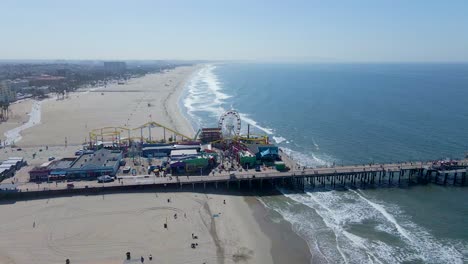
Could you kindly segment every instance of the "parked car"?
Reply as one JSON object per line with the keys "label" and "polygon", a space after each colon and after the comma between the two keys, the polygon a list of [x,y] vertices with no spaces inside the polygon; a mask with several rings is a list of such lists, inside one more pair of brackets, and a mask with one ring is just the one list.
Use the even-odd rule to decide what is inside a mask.
{"label": "parked car", "polygon": [[258,164],[255,168],[256,173],[257,172],[260,172],[261,170],[260,166]]}
{"label": "parked car", "polygon": [[55,157],[52,156],[48,158],[48,161],[52,161],[55,160]]}
{"label": "parked car", "polygon": [[75,156],[81,156],[83,154],[83,150],[79,150],[75,152]]}
{"label": "parked car", "polygon": [[67,185],[67,189],[73,189],[74,188],[74,184],[72,183],[68,183]]}
{"label": "parked car", "polygon": [[114,180],[114,178],[108,175],[103,175],[105,176],[101,176],[97,178],[99,184],[100,183],[113,182]]}
{"label": "parked car", "polygon": [[125,166],[127,167],[124,167],[122,171],[124,172],[122,173],[129,173],[131,169],[131,167],[129,166]]}

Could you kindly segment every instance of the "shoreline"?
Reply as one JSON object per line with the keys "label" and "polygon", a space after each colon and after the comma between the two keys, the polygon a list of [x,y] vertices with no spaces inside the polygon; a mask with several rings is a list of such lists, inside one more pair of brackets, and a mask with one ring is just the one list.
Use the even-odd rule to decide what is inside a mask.
{"label": "shoreline", "polygon": [[[132,79],[124,85],[113,84],[105,88],[92,91],[70,93],[69,97],[63,100],[54,100],[54,99],[38,101],[41,105],[41,122],[25,129],[21,129],[20,135],[22,139],[14,144],[22,147],[35,147],[47,145],[64,145],[65,140],[70,145],[82,145],[91,130],[109,126],[135,128],[153,120],[172,128],[181,133],[191,136],[195,134],[190,123],[182,113],[178,103],[180,96],[192,74],[199,65],[178,67],[170,72],[149,74],[139,78]],[[11,130],[21,125],[6,129],[6,124],[0,124],[0,129]],[[163,133],[156,131],[152,132],[158,136]]]}
{"label": "shoreline", "polygon": [[[273,263],[278,264],[288,263],[291,264],[296,264],[311,263],[312,255],[309,246],[306,241],[293,230],[292,224],[282,217],[280,214],[269,208],[262,202],[258,196],[246,195],[246,193],[241,193],[243,199],[238,203],[244,203],[247,205],[251,215],[263,234],[267,237],[271,244],[270,247],[270,253]],[[194,76],[205,65],[201,64],[191,75],[186,82],[183,89],[180,93],[178,103],[179,101],[179,108],[181,113],[190,125],[195,133],[196,129],[194,126],[196,124],[190,119],[183,101],[185,96],[188,96],[187,85]],[[280,218],[281,220],[278,224],[271,219],[274,218]],[[272,190],[275,195],[282,195],[278,190]],[[229,193],[225,195],[233,195]]]}
{"label": "shoreline", "polygon": [[[203,263],[283,263],[291,258],[290,254],[298,255],[291,264],[310,262],[310,257],[302,250],[307,247],[306,242],[296,235],[285,220],[280,223],[274,223],[270,218],[273,212],[264,206],[257,198],[244,193],[223,192],[199,193],[188,192],[184,193],[152,190],[132,193],[99,193],[91,194],[79,193],[51,198],[46,197],[28,198],[12,204],[0,203],[1,209],[10,213],[0,215],[0,221],[8,222],[8,218],[22,214],[28,204],[35,204],[37,208],[32,216],[39,223],[47,220],[49,216],[47,211],[58,202],[62,206],[52,210],[57,214],[56,225],[45,230],[38,230],[39,234],[31,233],[26,226],[31,224],[10,222],[5,230],[0,230],[0,248],[4,248],[7,252],[0,252],[0,261],[5,258],[20,262],[30,262],[36,258],[28,252],[36,252],[40,249],[44,251],[35,263],[47,263],[56,262],[61,255],[56,252],[68,252],[74,262],[97,263],[117,263],[115,257],[121,251],[127,250],[114,245],[121,232],[125,233],[130,241],[128,247],[141,248],[138,234],[152,246],[146,246],[145,252],[152,252],[153,256],[160,255],[159,262],[179,263],[181,260],[196,259]],[[42,104],[41,123],[25,130],[19,135],[24,138],[16,144],[24,148],[22,153],[11,151],[3,153],[1,157],[11,155],[23,155],[32,164],[39,164],[46,160],[51,154],[57,157],[70,155],[82,142],[81,138],[92,128],[114,125],[119,126],[135,127],[148,121],[148,114],[162,124],[167,125],[185,134],[193,136],[196,131],[184,110],[183,101],[189,81],[202,65],[195,65],[191,67],[181,67],[164,74],[153,74],[131,81],[127,84],[110,86],[101,90],[73,93],[65,100],[49,100]],[[158,252],[159,248],[166,249],[160,243],[147,236],[144,229],[154,218],[146,219],[144,215],[127,214],[136,206],[147,212],[153,212],[153,208],[167,208],[167,203],[160,197],[171,197],[170,209],[157,209],[154,213],[161,211],[163,214],[150,214],[160,223],[163,215],[173,225],[171,210],[187,212],[187,216],[197,215],[197,219],[178,227],[181,230],[172,230],[168,239],[175,243],[164,251]],[[53,243],[53,248],[42,248],[44,235],[58,232],[74,243],[82,245],[93,242],[81,234],[88,232],[83,228],[98,228],[94,225],[99,225],[99,233],[112,234],[112,239],[104,241],[97,246],[107,251],[104,256],[96,255],[95,250],[84,246],[79,246],[84,256],[77,255],[68,245],[68,240],[63,242],[57,236],[46,244]],[[101,210],[109,210],[108,215],[121,214],[122,218],[129,219],[142,225],[129,227],[118,224],[120,232],[114,232],[116,227],[99,224],[108,221],[107,216],[96,213],[81,215],[82,211],[96,211],[99,206],[104,206]],[[195,232],[199,237],[200,250],[180,248],[181,243],[191,243],[185,236],[188,232]],[[76,218],[85,221],[80,227],[76,222],[67,223],[61,219],[77,207]],[[29,154],[35,152],[44,145],[55,146],[39,153],[37,158],[30,161]],[[8,248],[12,239],[17,244],[24,244],[29,250]],[[156,237],[165,236],[159,227],[149,226],[151,232],[156,232]],[[68,148],[63,146],[63,137],[68,137]],[[145,253],[139,249],[132,249],[137,255]],[[112,205],[105,203],[106,199],[113,201]],[[127,198],[134,203],[123,202]],[[22,170],[18,174],[28,174]],[[14,235],[13,231],[18,231],[19,235]],[[110,249],[106,243],[113,244]]]}
{"label": "shoreline", "polygon": [[177,101],[178,109],[180,113],[186,121],[191,128],[193,132],[193,136],[194,135],[196,134],[198,129],[194,126],[196,125],[190,117],[184,103],[184,99],[189,95],[188,89],[188,85],[194,77],[194,75],[198,73],[202,68],[206,66],[206,64],[197,64],[196,67],[197,67],[190,75],[185,82],[184,86],[183,87],[179,93]]}
{"label": "shoreline", "polygon": [[[306,241],[295,232],[292,226],[292,224],[285,219],[278,213],[267,207],[260,201],[261,197],[254,197],[244,196],[244,200],[249,206],[254,217],[261,228],[262,232],[269,238],[272,244],[270,252],[273,259],[273,263],[278,264],[286,263],[291,264],[296,264],[311,263],[312,257],[309,247]],[[280,221],[276,223],[273,219],[280,219]]]}

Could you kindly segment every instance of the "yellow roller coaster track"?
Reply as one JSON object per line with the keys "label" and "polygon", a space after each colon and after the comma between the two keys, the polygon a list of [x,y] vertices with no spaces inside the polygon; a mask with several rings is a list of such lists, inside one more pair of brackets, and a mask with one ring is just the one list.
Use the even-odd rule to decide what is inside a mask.
{"label": "yellow roller coaster track", "polygon": [[136,130],[148,127],[154,128],[152,127],[160,127],[165,129],[183,138],[189,139],[193,139],[193,138],[180,133],[174,130],[156,122],[152,122],[154,121],[150,122],[149,122],[143,125],[133,129],[131,130]]}
{"label": "yellow roller coaster track", "polygon": [[106,127],[94,129],[89,132],[90,140],[96,140],[100,137],[111,136],[116,136],[121,137],[122,133],[126,133],[125,138],[135,139],[139,139],[142,137],[131,136],[131,131],[140,130],[147,128],[152,128],[159,127],[171,132],[175,135],[181,137],[183,141],[183,139],[195,140],[191,137],[187,136],[161,124],[156,122],[149,122],[147,123],[135,128],[115,127]]}

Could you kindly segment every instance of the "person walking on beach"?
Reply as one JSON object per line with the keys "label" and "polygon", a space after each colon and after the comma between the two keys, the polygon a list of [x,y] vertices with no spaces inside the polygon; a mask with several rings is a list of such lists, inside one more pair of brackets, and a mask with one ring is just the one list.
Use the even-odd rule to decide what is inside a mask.
{"label": "person walking on beach", "polygon": [[152,261],[152,255],[150,253],[149,258],[149,260]]}
{"label": "person walking on beach", "polygon": [[141,263],[144,263],[144,257],[142,255],[140,261],[141,259]]}

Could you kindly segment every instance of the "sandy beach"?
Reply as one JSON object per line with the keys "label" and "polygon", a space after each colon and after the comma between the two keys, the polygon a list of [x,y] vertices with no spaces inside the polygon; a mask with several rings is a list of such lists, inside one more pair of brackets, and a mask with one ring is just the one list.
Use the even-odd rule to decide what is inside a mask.
{"label": "sandy beach", "polygon": [[[114,84],[88,91],[71,93],[68,98],[59,101],[54,97],[42,102],[41,116],[40,123],[21,132],[23,138],[15,144],[22,147],[53,145],[64,145],[67,137],[67,145],[80,145],[88,138],[90,130],[105,127],[114,127],[135,128],[151,121],[155,121],[188,136],[193,136],[194,132],[190,125],[180,112],[178,105],[178,100],[186,82],[197,67],[180,67],[162,74],[150,74],[140,78],[132,79],[123,85]],[[27,112],[31,111],[31,99],[14,105],[11,110],[16,117],[0,125],[0,131],[3,137],[5,132],[28,119]],[[140,135],[140,131],[134,131],[135,136]],[[154,136],[163,132],[153,131]]]}
{"label": "sandy beach", "polygon": [[[293,232],[290,225],[261,205],[255,196],[247,196],[230,191],[209,191],[205,193],[189,192],[150,192],[61,197],[22,201],[0,201],[0,264],[5,263],[64,263],[68,257],[72,263],[138,263],[141,256],[145,258],[145,263],[289,263],[310,263],[310,255],[306,243]],[[186,82],[198,66],[177,68],[164,74],[154,74],[131,80],[125,85],[112,85],[92,91],[72,93],[66,100],[50,99],[42,102],[40,123],[21,132],[22,139],[15,144],[23,150],[7,148],[1,151],[0,158],[5,159],[10,156],[24,156],[30,165],[16,173],[20,181],[27,181],[27,171],[31,165],[41,164],[49,156],[62,157],[73,156],[73,152],[83,143],[90,129],[109,126],[136,127],[153,119],[186,135],[193,135],[194,131],[179,109],[178,101]],[[33,104],[31,99],[12,105],[12,112],[17,115],[8,122],[0,124],[0,132],[5,132],[24,123]],[[127,250],[132,253],[132,262],[124,261]],[[150,254],[154,257],[152,262],[147,259]],[[32,153],[37,153],[36,159],[32,159]],[[198,244],[195,248],[190,247],[192,243]],[[68,147],[64,146],[66,136]]]}
{"label": "sandy beach", "polygon": [[34,101],[30,99],[26,99],[16,102],[12,103],[9,108],[9,119],[4,122],[0,123],[0,138],[2,141],[2,145],[6,138],[4,134],[6,132],[22,125],[29,120],[29,115],[28,115],[31,111]]}
{"label": "sandy beach", "polygon": [[[247,210],[235,207],[247,205],[235,201],[243,197],[230,197],[224,205],[223,198],[215,195],[170,193],[142,193],[140,194],[119,194],[92,196],[83,196],[27,201],[2,205],[2,224],[0,228],[0,263],[63,263],[67,257],[74,263],[124,263],[125,252],[130,251],[135,259],[152,254],[154,263],[272,263],[269,253],[269,244],[267,239],[255,225],[255,221],[242,213]],[[192,243],[198,243],[196,249],[190,247]],[[252,221],[249,225],[243,226],[248,221]],[[192,233],[198,238],[193,240]]]}

